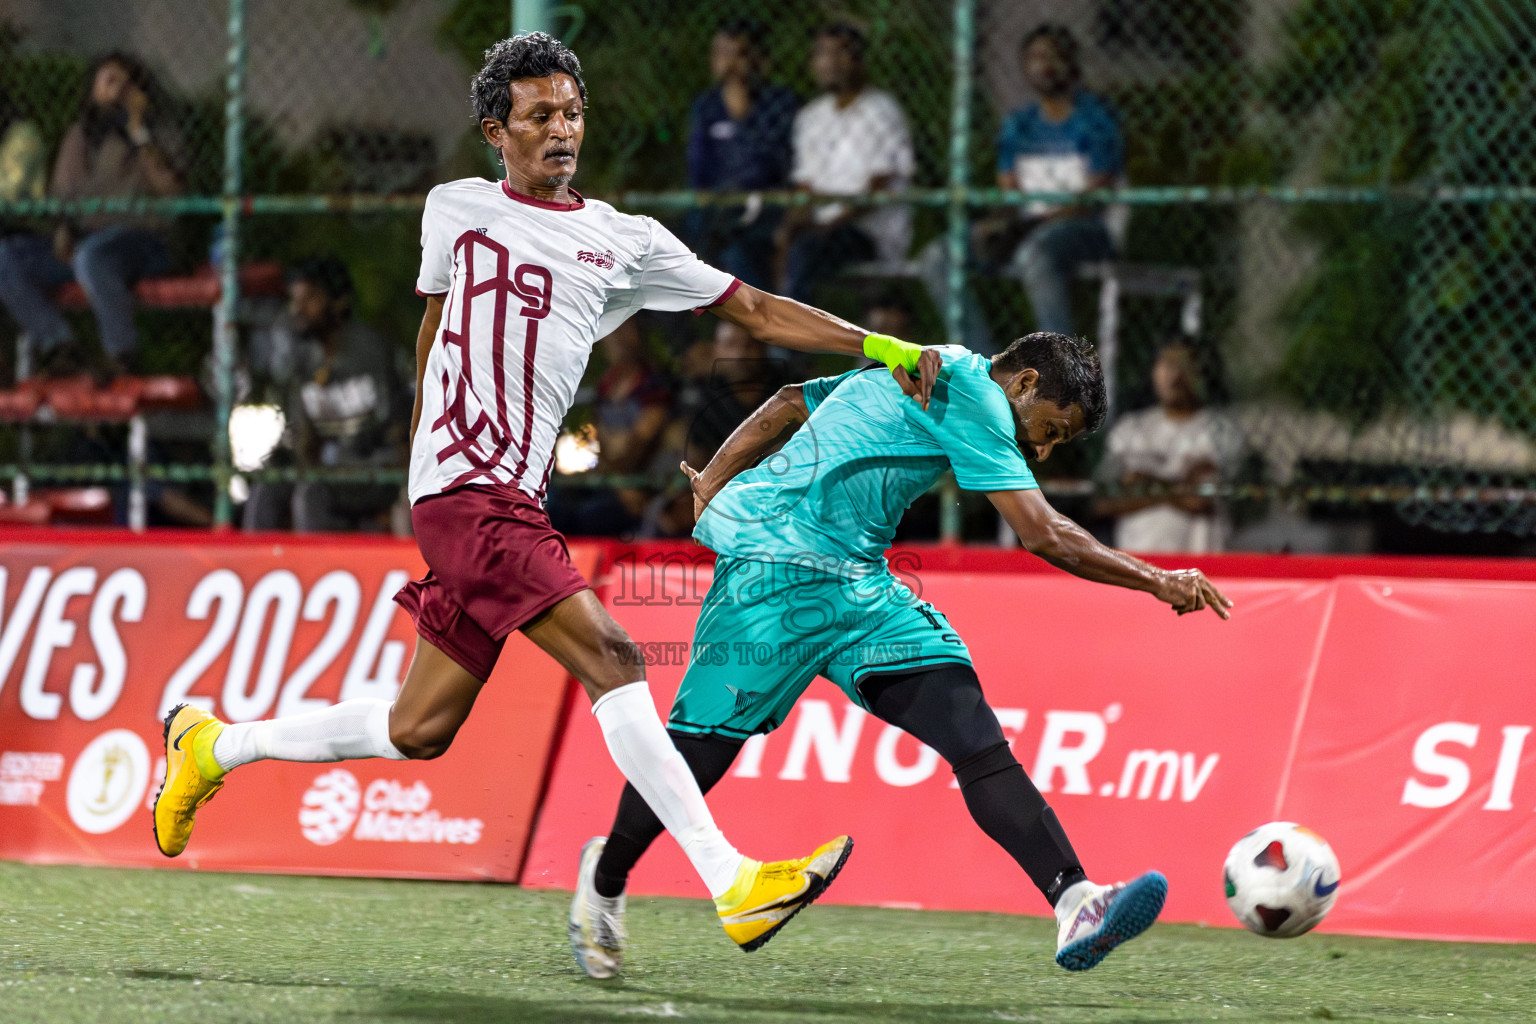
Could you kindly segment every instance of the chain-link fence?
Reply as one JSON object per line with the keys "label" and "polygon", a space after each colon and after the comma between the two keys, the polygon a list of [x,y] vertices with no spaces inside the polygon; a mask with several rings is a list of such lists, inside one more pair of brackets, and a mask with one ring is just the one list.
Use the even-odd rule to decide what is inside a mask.
{"label": "chain-link fence", "polygon": [[[1536,0],[764,0],[749,11],[728,3],[540,4],[500,0],[128,1],[103,11],[83,0],[12,0],[0,38],[0,246],[50,236],[63,218],[85,239],[114,217],[138,216],[165,248],[150,277],[223,276],[223,335],[207,292],[188,305],[138,303],[135,371],[196,376],[210,396],[201,412],[162,413],[150,426],[149,477],[201,477],[185,487],[220,517],[229,516],[228,410],[288,395],[265,370],[289,320],[281,270],[329,253],[351,271],[354,314],[385,341],[402,388],[412,380],[422,195],[439,180],[500,173],[466,103],[482,51],[520,17],[559,33],[582,58],[591,101],[577,189],[663,221],[707,258],[755,284],[796,295],[875,328],[894,324],[914,339],[993,351],[1038,326],[1092,339],[1109,365],[1115,416],[1108,432],[1055,454],[1040,474],[1083,517],[1173,490],[1191,508],[1221,504],[1254,546],[1286,546],[1285,516],[1349,529],[1374,520],[1463,534],[1536,535],[1536,333],[1531,326],[1536,130],[1526,113],[1536,80]],[[115,49],[144,64],[145,125],[175,178],[64,196],[50,182],[74,127],[126,137],[126,112],[91,119],[94,59]],[[72,431],[49,430],[32,415],[30,447],[8,426],[0,450],[9,476],[62,477],[64,463],[112,463]],[[647,367],[685,383],[710,358],[704,321],[649,319]],[[370,459],[339,464],[294,452],[267,465],[272,478],[347,473],[397,485],[403,465],[383,439]],[[78,296],[64,315],[81,347],[100,354],[98,318]],[[572,422],[602,418],[599,387]],[[1186,454],[1147,462],[1151,443]],[[1206,434],[1179,428],[1197,408]]]}

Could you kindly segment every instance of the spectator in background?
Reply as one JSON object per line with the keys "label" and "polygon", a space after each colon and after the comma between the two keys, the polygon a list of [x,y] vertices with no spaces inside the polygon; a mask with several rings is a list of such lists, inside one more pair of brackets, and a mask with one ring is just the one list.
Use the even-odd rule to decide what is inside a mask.
{"label": "spectator in background", "polygon": [[[139,344],[133,321],[133,285],[139,278],[166,272],[172,266],[160,219],[148,215],[100,214],[61,224],[52,240],[25,233],[0,240],[0,300],[34,341],[45,376],[67,376],[89,369],[91,362],[75,341],[72,329],[52,300],[51,292],[72,279],[80,283],[96,316],[104,358],[97,376],[108,377],[131,370]],[[49,192],[53,198],[68,200],[101,197],[170,196],[183,190],[181,139],[153,102],[158,92],[148,71],[137,59],[116,51],[95,61],[78,120],[67,130],[55,160]]]}
{"label": "spectator in background", "polygon": [[[913,150],[905,115],[891,94],[866,84],[865,35],[860,28],[840,21],[821,28],[815,36],[811,61],[812,76],[823,93],[798,113],[793,128],[793,182],[803,190],[822,195],[858,195],[906,188],[914,171]],[[785,251],[785,291],[794,299],[809,301],[813,287],[849,263],[871,259],[894,260],[904,258],[911,241],[910,211],[898,205],[863,210],[835,202],[810,209],[801,208],[788,216],[779,242]]]}
{"label": "spectator in background", "polygon": [[[672,399],[668,378],[650,361],[638,322],[632,317],[601,340],[608,364],[597,385],[594,418],[598,444],[597,474],[624,476],[648,473],[671,411]],[[562,534],[604,536],[632,533],[640,523],[651,495],[641,487],[626,486],[556,497],[549,504],[550,520]]]}
{"label": "spectator in background", "polygon": [[701,469],[736,428],[783,385],[789,383],[784,362],[770,357],[767,346],[736,324],[721,319],[716,327],[713,340],[711,373],[700,406],[689,419],[684,457],[689,464]]}
{"label": "spectator in background", "polygon": [[[1007,115],[997,141],[997,187],[1025,191],[1079,192],[1116,186],[1124,174],[1123,141],[1115,116],[1105,102],[1082,87],[1078,42],[1067,27],[1046,23],[1026,34],[1021,46],[1024,75],[1037,100]],[[1079,264],[1113,258],[1114,244],[1104,210],[1032,201],[1024,207],[1022,218],[995,219],[978,225],[975,244],[984,262],[1012,255],[1011,268],[1018,274],[1027,293],[1038,330],[1073,334],[1069,285]]]}
{"label": "spectator in background", "polygon": [[[791,154],[790,132],[799,103],[791,89],[762,81],[765,28],[760,22],[739,18],[722,22],[710,44],[710,69],[716,84],[694,101],[690,113],[690,132],[687,155],[689,186],[697,190],[747,192],[788,188]],[[757,288],[771,289],[774,235],[783,216],[782,208],[751,201],[744,205],[696,208],[689,213],[687,228],[691,243],[701,258]]]}
{"label": "spectator in background", "polygon": [[[9,94],[0,90],[0,201],[41,200],[46,196],[47,175],[46,147],[40,131],[34,121],[21,115]],[[0,237],[16,233],[7,223],[0,221]]]}
{"label": "spectator in background", "polygon": [[1145,493],[1162,487],[1191,488],[1230,479],[1242,455],[1243,441],[1236,424],[1205,406],[1206,386],[1193,347],[1181,341],[1166,345],[1158,354],[1151,373],[1157,405],[1119,418],[1107,435],[1105,458],[1099,473],[1128,493],[1097,500],[1094,514],[1116,518],[1114,546],[1130,551],[1203,553],[1223,551],[1231,527],[1220,499],[1187,493],[1163,495]]}
{"label": "spectator in background", "polygon": [[[302,468],[390,468],[404,466],[406,456],[405,426],[411,415],[397,376],[394,348],[383,336],[353,317],[354,285],[346,265],[332,255],[303,261],[290,272],[287,319],[269,334],[266,349],[252,353],[253,369],[267,377],[282,396],[297,463]],[[402,493],[397,485],[304,481],[294,484],[258,482],[243,510],[243,526],[252,530],[292,529],[298,532],[356,529],[386,533],[390,521],[389,512]]]}
{"label": "spectator in background", "polygon": [[864,323],[872,333],[885,334],[906,339],[912,339],[915,325],[915,309],[907,294],[897,287],[888,287],[881,290],[867,306]]}
{"label": "spectator in background", "polygon": [[781,387],[791,382],[784,360],[772,357],[769,348],[733,322],[718,321],[712,340],[698,343],[685,353],[682,368],[684,376],[678,388],[671,422],[667,426],[653,466],[658,474],[672,474],[674,485],[652,502],[640,531],[643,536],[690,536],[694,525],[692,489],[677,468],[680,460],[701,469],[738,426]]}

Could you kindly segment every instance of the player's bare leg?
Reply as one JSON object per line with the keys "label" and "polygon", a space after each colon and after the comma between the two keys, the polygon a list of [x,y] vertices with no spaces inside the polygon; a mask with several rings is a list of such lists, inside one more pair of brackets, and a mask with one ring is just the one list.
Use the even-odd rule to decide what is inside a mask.
{"label": "player's bare leg", "polygon": [[403,756],[413,759],[433,759],[445,753],[471,710],[484,682],[428,641],[418,637],[416,649],[405,680],[388,715],[388,735],[391,743]]}

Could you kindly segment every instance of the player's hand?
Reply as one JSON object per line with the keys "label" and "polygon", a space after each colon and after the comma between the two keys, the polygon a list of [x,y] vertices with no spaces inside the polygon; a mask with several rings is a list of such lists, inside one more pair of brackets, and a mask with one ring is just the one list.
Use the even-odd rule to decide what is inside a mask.
{"label": "player's hand", "polygon": [[928,409],[932,391],[942,364],[942,358],[937,350],[932,348],[924,348],[918,358],[916,379],[903,366],[897,366],[892,369],[893,376],[905,394],[916,398],[924,410]]}
{"label": "player's hand", "polygon": [[683,461],[679,464],[681,469],[689,479],[693,497],[694,511],[694,520],[696,524],[713,495],[706,494],[705,487],[702,481],[702,474]]}
{"label": "player's hand", "polygon": [[1153,595],[1171,606],[1180,615],[1201,610],[1208,607],[1225,620],[1229,619],[1233,602],[1222,594],[1200,570],[1196,569],[1164,571],[1160,574],[1160,585]]}
{"label": "player's hand", "polygon": [[122,95],[122,106],[128,116],[130,128],[142,127],[145,123],[145,119],[150,103],[149,96],[144,90],[130,83]]}

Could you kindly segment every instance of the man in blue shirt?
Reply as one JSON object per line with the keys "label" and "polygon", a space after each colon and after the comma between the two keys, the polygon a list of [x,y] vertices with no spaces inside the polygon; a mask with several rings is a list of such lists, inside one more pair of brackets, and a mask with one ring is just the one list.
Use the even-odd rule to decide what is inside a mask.
{"label": "man in blue shirt", "polygon": [[[1021,43],[1024,77],[1039,99],[1008,114],[998,137],[997,187],[1027,191],[1079,192],[1115,186],[1124,174],[1123,142],[1115,116],[1105,102],[1082,87],[1077,40],[1065,26],[1045,23],[1032,30]],[[1012,265],[1026,289],[1039,330],[1072,334],[1070,283],[1078,264],[1112,258],[1115,249],[1102,211],[1071,205],[1064,206],[1037,202],[1025,206],[1024,240],[1015,252]]]}
{"label": "man in blue shirt", "polygon": [[[788,188],[792,153],[791,130],[799,104],[792,90],[762,81],[764,26],[746,19],[723,21],[710,43],[710,66],[716,85],[695,100],[690,111],[690,133],[687,153],[689,186],[698,190],[748,192]],[[783,209],[751,202],[743,206],[697,208],[689,213],[687,230],[699,256],[755,287],[768,287],[773,264],[773,240]]]}
{"label": "man in blue shirt", "polygon": [[[1116,186],[1124,174],[1123,142],[1115,116],[1105,101],[1082,88],[1078,43],[1066,27],[1048,23],[1034,28],[1021,42],[1023,75],[1038,99],[1007,114],[997,138],[997,187],[1007,190],[1073,192]],[[1040,331],[1073,334],[1070,284],[1079,264],[1113,258],[1115,247],[1103,210],[1031,201],[1017,214],[1013,209],[979,221],[972,230],[972,250],[982,273],[1006,271],[1016,274],[1023,284]],[[947,249],[942,238],[928,245],[919,256],[923,284],[940,309],[947,301]],[[974,351],[994,352],[983,311],[969,288],[963,298],[964,343]]]}
{"label": "man in blue shirt", "polygon": [[[886,374],[863,370],[783,388],[732,435],[701,474],[690,469],[699,521],[694,537],[718,553],[713,581],[701,608],[690,664],[669,717],[669,731],[704,792],[723,777],[744,741],[780,725],[813,677],[823,675],[863,708],[933,748],[951,764],[973,820],[1014,858],[1056,911],[1059,924],[1057,962],[1068,970],[1085,970],[1154,921],[1166,896],[1166,878],[1153,871],[1121,886],[1091,883],[1057,818],[1018,763],[982,693],[967,647],[940,611],[915,596],[891,571],[883,554],[906,507],[950,469],[961,488],[985,492],[1031,552],[1082,578],[1147,591],[1182,614],[1208,607],[1225,619],[1232,604],[1197,570],[1167,572],[1100,544],[1044,501],[1019,445],[1043,461],[1059,445],[1102,425],[1108,407],[1102,369],[1091,347],[1061,334],[1036,332],[989,360],[958,346],[939,347],[943,365],[928,408],[906,401]],[[613,976],[623,955],[623,890],[631,867],[663,828],[636,791],[625,789],[611,836],[586,844],[569,926],[577,960],[595,977]],[[783,448],[752,469],[785,429],[804,423]],[[745,638],[774,644],[777,655],[765,665]]]}

